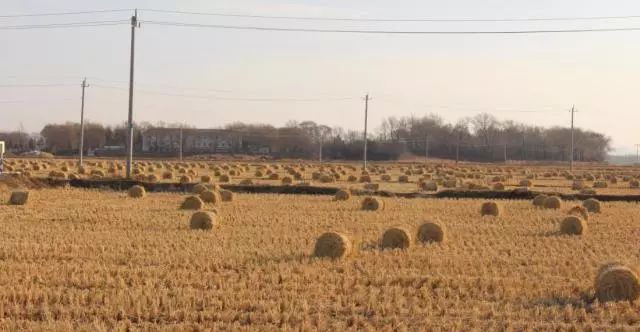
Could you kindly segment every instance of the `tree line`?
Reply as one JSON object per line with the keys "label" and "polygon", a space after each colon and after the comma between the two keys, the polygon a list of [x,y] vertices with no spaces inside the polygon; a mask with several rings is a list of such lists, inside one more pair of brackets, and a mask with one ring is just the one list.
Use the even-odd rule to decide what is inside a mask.
{"label": "tree line", "polygon": [[[387,117],[367,138],[369,160],[393,160],[406,156],[428,156],[432,158],[455,159],[474,161],[501,161],[505,159],[514,160],[538,160],[557,161],[568,160],[571,155],[571,128],[559,127],[544,128],[510,121],[500,121],[489,113],[482,113],[471,117],[463,118],[454,123],[447,123],[439,116],[432,114],[419,117]],[[264,124],[233,123],[222,128],[242,138],[242,145],[234,147],[233,153],[264,153],[265,149],[274,157],[316,159],[333,160],[357,160],[362,158],[364,146],[363,132],[328,126],[309,121],[290,121],[281,127]],[[41,131],[42,142],[21,131],[0,133],[0,140],[7,142],[7,148],[15,152],[31,150],[38,146],[57,155],[71,155],[79,153],[80,127],[78,123],[67,122],[62,124],[48,124]],[[574,131],[574,159],[580,161],[604,161],[612,147],[610,138],[600,133],[577,128]],[[86,123],[84,147],[89,151],[109,146],[125,146],[127,129],[126,124],[107,126],[96,123]],[[155,124],[144,122],[134,124],[134,150],[140,151],[142,146],[142,133],[148,128],[176,128],[183,125],[159,122]]]}

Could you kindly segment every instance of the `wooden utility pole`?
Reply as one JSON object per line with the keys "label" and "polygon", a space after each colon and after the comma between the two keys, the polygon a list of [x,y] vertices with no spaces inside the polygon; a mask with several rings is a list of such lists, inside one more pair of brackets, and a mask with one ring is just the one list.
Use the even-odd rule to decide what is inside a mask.
{"label": "wooden utility pole", "polygon": [[635,144],[636,148],[637,148],[636,159],[636,163],[640,163],[640,144]]}
{"label": "wooden utility pole", "polygon": [[85,94],[85,88],[89,86],[86,82],[86,78],[84,78],[81,85],[82,88],[81,107],[80,132],[79,156],[79,166],[83,166],[84,148],[84,116]]}
{"label": "wooden utility pole", "polygon": [[504,146],[504,160],[505,164],[506,164],[508,160],[507,157],[507,143],[505,143]]}
{"label": "wooden utility pole", "polygon": [[366,94],[365,99],[365,108],[364,129],[364,144],[363,165],[363,171],[367,171],[367,133],[368,107],[368,103],[370,99],[368,94]]}
{"label": "wooden utility pole", "polygon": [[127,178],[131,178],[132,169],[133,153],[133,101],[134,77],[135,43],[135,31],[139,26],[137,16],[137,8],[131,18],[131,37],[130,60],[130,69],[129,92],[128,117],[127,146],[126,175]]}
{"label": "wooden utility pole", "polygon": [[179,157],[180,161],[183,161],[183,127],[182,125],[180,126],[179,137],[180,144],[179,147]]}
{"label": "wooden utility pole", "polygon": [[570,148],[571,146],[570,157],[570,171],[573,171],[574,157],[574,121],[575,105],[573,105],[571,111],[571,143]]}
{"label": "wooden utility pole", "polygon": [[428,162],[429,156],[429,138],[428,133],[425,137],[425,164],[429,163]]}
{"label": "wooden utility pole", "polygon": [[460,163],[459,162],[459,150],[460,140],[460,136],[458,133],[456,143],[456,164]]}

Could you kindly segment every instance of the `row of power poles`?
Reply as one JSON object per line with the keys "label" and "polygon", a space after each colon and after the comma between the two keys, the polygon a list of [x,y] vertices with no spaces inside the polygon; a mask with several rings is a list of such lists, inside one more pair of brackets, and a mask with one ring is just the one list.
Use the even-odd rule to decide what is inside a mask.
{"label": "row of power poles", "polygon": [[[133,151],[133,108],[134,86],[135,50],[135,30],[140,27],[137,15],[137,9],[131,19],[131,35],[130,58],[129,97],[128,106],[127,139],[126,177],[130,178],[132,173]],[[89,87],[85,78],[82,82],[81,121],[80,147],[79,158],[79,165],[83,165],[84,139],[84,117],[85,89]],[[368,126],[368,109],[370,98],[369,94],[366,94],[364,100],[365,101],[364,132],[363,170],[367,170]],[[571,138],[570,169],[573,170],[574,158],[574,119],[575,107],[571,108]],[[429,156],[429,136],[425,136],[425,164],[428,160]],[[180,130],[180,159],[182,160],[183,156],[182,149],[182,127]],[[456,146],[456,164],[459,160],[459,143]],[[323,142],[321,140],[320,145],[319,159],[322,163],[322,146]],[[505,163],[507,160],[507,151],[505,143],[504,150],[504,155]],[[640,152],[638,152],[638,158],[640,162]]]}

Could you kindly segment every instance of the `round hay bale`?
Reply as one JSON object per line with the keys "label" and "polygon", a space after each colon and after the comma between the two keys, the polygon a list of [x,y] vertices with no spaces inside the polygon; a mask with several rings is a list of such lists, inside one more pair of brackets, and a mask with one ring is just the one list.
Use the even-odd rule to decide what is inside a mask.
{"label": "round hay bale", "polygon": [[139,185],[133,185],[128,191],[128,196],[132,198],[142,198],[146,196],[146,192],[145,188]]}
{"label": "round hay bale", "polygon": [[377,183],[365,183],[363,186],[364,189],[366,190],[375,191],[379,190],[380,185]]}
{"label": "round hay bale", "polygon": [[590,220],[589,219],[589,213],[587,209],[585,207],[581,206],[573,206],[568,212],[569,215],[572,215],[580,217],[586,221]]}
{"label": "round hay bale", "polygon": [[166,171],[162,173],[162,177],[163,179],[170,180],[174,178],[173,172],[169,171]]}
{"label": "round hay bale", "polygon": [[369,183],[373,180],[371,180],[371,177],[372,176],[364,174],[366,175],[361,175],[359,179],[359,182],[362,183]]}
{"label": "round hay bale", "polygon": [[29,196],[29,192],[27,191],[16,191],[12,192],[9,200],[9,204],[12,205],[24,205],[28,202]]}
{"label": "round hay bale", "polygon": [[389,181],[391,180],[391,176],[388,174],[383,174],[380,176],[380,180],[383,181]]}
{"label": "round hay bale", "polygon": [[159,180],[158,176],[154,174],[151,174],[145,179],[149,182],[153,183],[158,181]]}
{"label": "round hay bale", "polygon": [[382,210],[384,207],[384,203],[382,200],[372,196],[369,196],[364,198],[361,205],[361,209],[364,210],[369,211],[373,211]]}
{"label": "round hay bale", "polygon": [[192,193],[198,195],[207,190],[208,188],[203,184],[199,183],[199,184],[194,185],[192,189]]}
{"label": "round hay bale", "polygon": [[282,184],[285,185],[291,185],[293,183],[293,179],[289,176],[284,176],[281,181]]}
{"label": "round hay bale", "polygon": [[348,182],[357,182],[358,178],[354,175],[349,175],[347,179]]}
{"label": "round hay bale", "polygon": [[398,179],[398,182],[401,183],[408,183],[409,181],[409,176],[405,175],[400,175]]}
{"label": "round hay bale", "polygon": [[559,197],[555,196],[550,196],[545,199],[543,205],[545,209],[560,209],[562,206],[562,201]]}
{"label": "round hay bale", "polygon": [[581,235],[585,233],[587,229],[587,225],[586,221],[579,217],[573,215],[567,217],[562,220],[560,228],[560,232],[564,234],[573,235]]}
{"label": "round hay bale", "polygon": [[323,183],[331,183],[335,181],[335,177],[331,175],[327,174],[322,174],[319,179],[320,182]]}
{"label": "round hay bale", "polygon": [[640,298],[640,267],[631,267],[618,263],[610,263],[603,265],[599,270],[595,282],[595,296],[600,302],[621,301],[628,301],[632,302]]}
{"label": "round hay bale", "polygon": [[200,199],[204,202],[207,203],[216,204],[222,201],[220,194],[218,192],[210,190],[205,190],[199,194]]}
{"label": "round hay bale", "polygon": [[380,244],[382,249],[405,249],[411,246],[411,236],[409,232],[405,229],[401,227],[394,227],[385,231],[382,236],[380,240]]}
{"label": "round hay bale", "polygon": [[538,194],[533,200],[533,205],[537,207],[543,207],[544,205],[544,203],[549,196],[548,196],[544,194]]}
{"label": "round hay bale", "polygon": [[227,183],[230,182],[230,176],[226,174],[223,174],[219,176],[219,182],[223,183]]}
{"label": "round hay bale", "polygon": [[491,201],[487,201],[489,202],[485,202],[481,205],[480,214],[483,216],[487,215],[494,216],[499,216],[501,212],[501,210],[500,206],[497,202]]}
{"label": "round hay bale", "polygon": [[207,175],[203,175],[202,177],[201,175],[201,182],[204,183],[210,183],[212,180],[211,176]]}
{"label": "round hay bale", "polygon": [[321,235],[316,241],[313,255],[316,257],[338,258],[346,256],[350,253],[352,247],[350,242],[348,238],[344,235],[338,233],[332,232],[328,232]]}
{"label": "round hay bale", "polygon": [[636,180],[630,180],[629,183],[629,187],[633,189],[638,188],[640,188],[640,181]]}
{"label": "round hay bale", "polygon": [[601,204],[598,200],[593,198],[589,198],[583,202],[583,206],[587,209],[588,212],[595,213],[600,213],[601,211]]}
{"label": "round hay bale", "polygon": [[342,189],[342,190],[337,191],[334,197],[334,200],[337,201],[345,201],[350,199],[351,195],[351,193],[347,190]]}
{"label": "round hay bale", "polygon": [[182,184],[186,184],[191,182],[192,180],[190,176],[186,175],[182,175],[179,180],[180,183]]}
{"label": "round hay bale", "polygon": [[203,208],[204,204],[204,202],[197,196],[187,196],[181,205],[181,209],[190,210],[199,210]]}
{"label": "round hay bale", "polygon": [[271,173],[268,178],[268,179],[272,180],[276,180],[280,179],[280,175],[277,173]]}
{"label": "round hay bale", "polygon": [[418,229],[416,237],[417,241],[423,243],[438,242],[442,242],[446,240],[446,230],[441,226],[432,222],[428,222],[421,225]]}
{"label": "round hay bale", "polygon": [[217,221],[215,214],[203,211],[198,211],[193,214],[190,219],[190,228],[192,229],[205,230],[209,230],[213,228]]}
{"label": "round hay bale", "polygon": [[221,190],[220,192],[221,200],[224,202],[229,202],[233,201],[234,196],[233,192],[232,192],[228,190]]}
{"label": "round hay bale", "polygon": [[437,191],[438,189],[438,184],[436,181],[430,180],[431,181],[422,182],[421,185],[421,189],[425,191]]}
{"label": "round hay bale", "polygon": [[500,182],[497,182],[493,184],[493,190],[497,190],[500,191],[505,190],[505,188],[504,184]]}
{"label": "round hay bale", "polygon": [[240,185],[253,185],[254,183],[252,179],[244,179],[239,182]]}
{"label": "round hay bale", "polygon": [[531,187],[533,184],[534,183],[530,180],[528,179],[524,179],[520,181],[519,186],[524,187]]}

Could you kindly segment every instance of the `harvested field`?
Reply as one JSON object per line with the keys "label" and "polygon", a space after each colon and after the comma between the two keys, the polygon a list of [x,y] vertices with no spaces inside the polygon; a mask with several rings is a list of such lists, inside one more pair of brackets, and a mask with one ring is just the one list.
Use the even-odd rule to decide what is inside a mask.
{"label": "harvested field", "polygon": [[[164,330],[334,330],[357,329],[384,330],[561,329],[593,330],[636,329],[640,323],[640,303],[621,302],[599,303],[595,298],[594,281],[601,265],[613,261],[639,263],[640,214],[637,203],[602,202],[602,211],[588,219],[589,232],[580,236],[560,235],[560,223],[575,202],[568,202],[559,210],[536,209],[530,201],[500,200],[501,214],[497,217],[479,215],[481,200],[383,198],[384,210],[362,212],[360,198],[337,202],[330,196],[255,194],[236,194],[233,201],[204,206],[204,211],[217,214],[216,223],[211,230],[190,230],[192,211],[178,209],[186,195],[175,193],[149,193],[142,199],[130,199],[125,192],[71,189],[41,189],[23,206],[6,206],[11,191],[0,190],[0,234],[4,234],[0,254],[0,282],[8,287],[0,288],[0,328],[8,330],[106,330],[121,329]],[[402,226],[414,235],[422,223],[435,220],[448,230],[445,243],[415,244],[404,250],[381,251],[379,239],[388,228]],[[328,231],[340,232],[355,242],[350,255],[339,260],[313,258],[315,239]]]}

